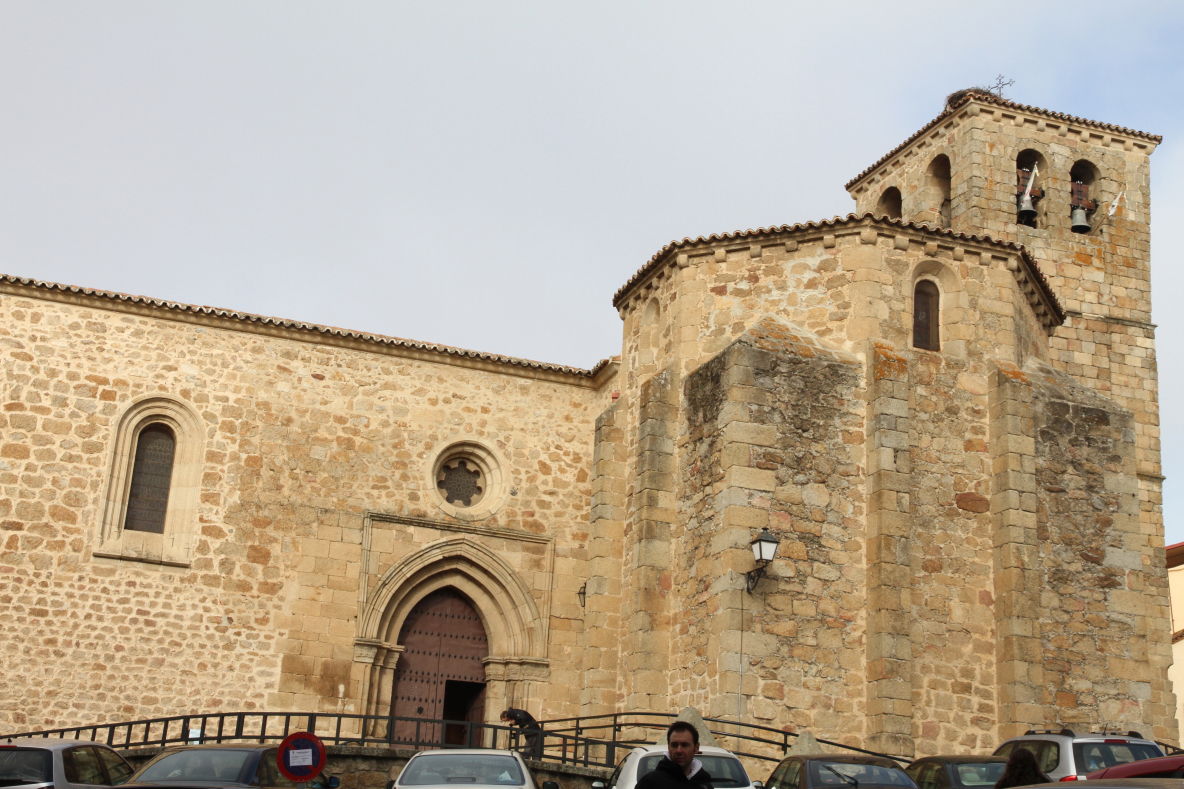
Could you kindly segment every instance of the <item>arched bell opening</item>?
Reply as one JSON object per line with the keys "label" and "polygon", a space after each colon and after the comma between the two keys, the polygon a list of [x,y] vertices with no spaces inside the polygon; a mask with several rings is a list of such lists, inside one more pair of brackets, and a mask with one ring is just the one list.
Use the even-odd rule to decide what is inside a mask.
{"label": "arched bell opening", "polygon": [[878,202],[876,211],[877,215],[898,219],[902,218],[902,198],[900,190],[897,187],[893,186],[884,190]]}
{"label": "arched bell opening", "polygon": [[1092,216],[1097,208],[1097,202],[1090,194],[1099,178],[1098,168],[1087,160],[1077,160],[1070,170],[1070,228],[1073,233],[1086,234],[1092,230]]}
{"label": "arched bell opening", "polygon": [[1047,166],[1043,156],[1033,149],[1025,149],[1018,154],[1016,160],[1016,223],[1034,228],[1044,227],[1044,211],[1042,205],[1045,194],[1042,185],[1042,173],[1047,172]]}
{"label": "arched bell opening", "polygon": [[927,192],[931,210],[939,226],[943,228],[950,228],[952,220],[951,185],[951,168],[949,156],[939,153],[931,162],[927,170],[926,177]]}

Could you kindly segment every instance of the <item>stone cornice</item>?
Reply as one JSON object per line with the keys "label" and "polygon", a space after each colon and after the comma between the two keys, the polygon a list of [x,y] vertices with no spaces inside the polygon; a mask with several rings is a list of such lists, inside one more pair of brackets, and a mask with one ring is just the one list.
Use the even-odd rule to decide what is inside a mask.
{"label": "stone cornice", "polygon": [[845,187],[850,193],[876,172],[910,149],[921,139],[930,136],[936,141],[948,128],[952,128],[969,116],[976,115],[985,108],[993,112],[1007,112],[1043,123],[1046,128],[1057,129],[1066,133],[1102,133],[1123,144],[1145,149],[1150,153],[1162,140],[1161,136],[1013,102],[985,90],[970,89],[956,92],[947,98],[946,106],[939,115],[848,182]]}
{"label": "stone cornice", "polygon": [[718,234],[668,243],[663,247],[617,291],[612,304],[620,311],[624,309],[630,300],[642,292],[646,284],[671,270],[691,265],[693,258],[733,249],[749,249],[754,256],[765,246],[818,242],[832,246],[838,237],[873,234],[911,239],[934,250],[945,249],[963,254],[968,250],[1008,260],[1007,267],[1013,274],[1037,316],[1048,331],[1064,323],[1065,313],[1036,261],[1022,245],[953,231],[870,214],[852,215],[827,220]]}
{"label": "stone cornice", "polygon": [[411,359],[594,389],[598,389],[615,376],[619,363],[614,359],[605,359],[589,370],[338,328],[205,306],[199,306],[145,297],[72,286],[0,274],[0,293],[233,331]]}

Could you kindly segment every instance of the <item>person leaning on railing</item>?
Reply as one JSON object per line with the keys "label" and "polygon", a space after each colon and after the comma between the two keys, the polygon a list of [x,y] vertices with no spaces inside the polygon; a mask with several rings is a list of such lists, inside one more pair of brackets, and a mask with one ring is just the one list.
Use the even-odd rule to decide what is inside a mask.
{"label": "person leaning on railing", "polygon": [[537,759],[541,758],[542,752],[542,729],[537,720],[529,713],[524,710],[515,708],[506,708],[499,717],[504,724],[518,726],[526,742],[526,747],[521,750],[522,755],[528,758]]}

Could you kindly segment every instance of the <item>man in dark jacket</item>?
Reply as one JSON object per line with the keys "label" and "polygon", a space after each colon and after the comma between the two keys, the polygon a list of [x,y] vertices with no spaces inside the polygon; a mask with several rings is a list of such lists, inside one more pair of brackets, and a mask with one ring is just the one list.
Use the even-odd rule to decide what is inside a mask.
{"label": "man in dark jacket", "polygon": [[711,777],[695,757],[699,748],[699,733],[693,724],[682,720],[673,722],[667,729],[667,755],[660,760],[654,770],[641,777],[635,789],[713,789]]}
{"label": "man in dark jacket", "polygon": [[508,708],[502,712],[500,718],[503,723],[517,726],[523,734],[527,746],[520,751],[525,758],[538,759],[542,756],[541,726],[531,714],[524,710],[515,708]]}

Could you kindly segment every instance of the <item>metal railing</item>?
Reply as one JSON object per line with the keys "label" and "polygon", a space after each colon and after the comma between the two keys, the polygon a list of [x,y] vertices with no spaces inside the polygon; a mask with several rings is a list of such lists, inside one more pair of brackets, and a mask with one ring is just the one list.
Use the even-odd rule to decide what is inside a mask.
{"label": "metal railing", "polygon": [[[666,728],[677,716],[666,713],[634,712],[549,720],[544,723],[547,736],[558,733],[569,734],[576,737],[594,737],[597,741],[610,742],[618,751],[662,742]],[[799,734],[772,727],[719,718],[704,717],[703,721],[720,746],[743,758],[773,763],[780,761],[797,742]],[[909,757],[881,753],[825,739],[815,739],[820,744],[837,750],[887,758],[906,763],[913,760]]]}
{"label": "metal railing", "polygon": [[[524,731],[515,727],[456,720],[349,714],[272,712],[237,712],[175,716],[124,722],[2,734],[0,740],[22,737],[78,738],[102,742],[117,748],[157,747],[186,744],[232,742],[277,743],[292,732],[305,731],[318,735],[328,746],[402,747],[407,749],[474,747],[515,749],[546,762],[587,767],[614,767],[630,748],[659,742],[666,727],[676,716],[665,713],[618,713],[543,721],[537,753],[532,753]],[[742,758],[766,762],[780,761],[799,735],[770,727],[715,718],[703,719],[719,744]],[[827,740],[817,742],[836,749],[866,754],[885,755]]]}

